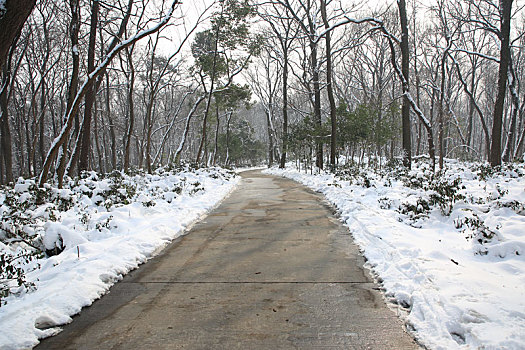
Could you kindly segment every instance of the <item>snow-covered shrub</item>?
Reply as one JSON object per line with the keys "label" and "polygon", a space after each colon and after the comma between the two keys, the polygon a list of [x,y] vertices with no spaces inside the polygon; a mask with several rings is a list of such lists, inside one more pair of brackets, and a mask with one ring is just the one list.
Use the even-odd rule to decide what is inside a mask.
{"label": "snow-covered shrub", "polygon": [[109,188],[98,191],[96,194],[102,197],[96,201],[95,204],[100,205],[104,205],[108,211],[112,207],[114,207],[129,204],[135,195],[137,190],[137,186],[129,181],[125,181],[124,174],[119,171],[114,171],[108,175],[109,183]]}
{"label": "snow-covered shrub", "polygon": [[373,187],[373,179],[368,169],[359,167],[358,165],[352,162],[348,162],[345,166],[335,169],[334,172],[337,178],[343,181],[349,181],[350,184],[355,184],[367,188]]}
{"label": "snow-covered shrub", "polygon": [[416,189],[421,191],[421,195],[417,199],[415,203],[410,201],[404,202],[399,206],[398,210],[400,213],[408,216],[410,220],[415,221],[427,216],[430,211],[435,207],[439,208],[442,215],[449,216],[452,212],[454,204],[458,201],[466,199],[460,191],[464,188],[459,177],[449,177],[442,173],[434,174],[427,172],[415,172],[401,178],[406,187]]}
{"label": "snow-covered shrub", "polygon": [[22,243],[38,252],[43,252],[43,247],[39,235],[43,228],[43,224],[48,221],[57,221],[61,212],[69,210],[73,205],[73,200],[68,191],[59,190],[47,186],[43,188],[38,188],[33,180],[27,180],[19,179],[13,188],[3,188],[2,195],[0,201],[0,241],[6,244],[18,243]]}
{"label": "snow-covered shrub", "polygon": [[428,217],[428,215],[431,209],[431,204],[425,199],[421,197],[416,199],[416,203],[405,202],[401,203],[398,208],[398,212],[402,214],[407,216],[412,223],[416,222],[420,219]]}
{"label": "snow-covered shrub", "polygon": [[[0,304],[10,295],[22,294],[41,284],[33,277],[38,274],[39,261],[44,267],[53,256],[62,254],[68,256],[67,250],[75,249],[75,256],[82,256],[82,246],[96,240],[102,240],[115,234],[125,234],[128,218],[136,219],[131,215],[143,215],[143,211],[152,215],[163,214],[168,210],[179,210],[189,203],[193,205],[193,197],[209,195],[210,186],[221,186],[235,177],[235,173],[218,168],[198,169],[184,165],[170,168],[159,168],[152,174],[147,174],[141,170],[134,170],[130,175],[117,171],[104,175],[91,171],[82,173],[80,177],[65,181],[63,190],[48,184],[39,189],[34,179],[19,179],[14,186],[0,188]],[[130,208],[121,208],[128,204]],[[155,210],[149,209],[155,206]]]}
{"label": "snow-covered shrub", "polygon": [[439,206],[442,214],[446,216],[450,215],[452,211],[454,203],[460,200],[464,200],[465,196],[459,192],[460,190],[466,188],[461,184],[461,180],[459,177],[451,178],[447,178],[438,175],[437,177],[432,180],[428,187],[424,188],[430,195],[430,204]]}
{"label": "snow-covered shrub", "polygon": [[482,181],[486,181],[492,178],[496,177],[500,177],[517,178],[525,176],[525,168],[522,163],[505,163],[500,166],[494,167],[487,163],[483,163],[479,164],[472,164],[471,170],[477,174],[478,178]]}
{"label": "snow-covered shrub", "polygon": [[387,197],[382,197],[378,199],[379,205],[381,209],[391,209],[393,202],[392,200]]}
{"label": "snow-covered shrub", "polygon": [[496,235],[497,237],[497,232],[491,230],[477,214],[471,211],[469,215],[454,220],[455,227],[463,232],[464,232],[469,228],[470,232],[466,237],[475,241],[480,244],[484,244],[489,243]]}
{"label": "snow-covered shrub", "polygon": [[505,201],[497,200],[495,201],[494,202],[494,206],[497,208],[509,208],[515,212],[517,214],[525,216],[525,203],[515,200]]}
{"label": "snow-covered shrub", "polygon": [[4,305],[6,297],[12,294],[19,294],[23,292],[33,290],[35,287],[34,283],[27,281],[26,278],[24,266],[26,266],[39,256],[30,250],[20,248],[14,252],[2,243],[0,243],[0,306]]}
{"label": "snow-covered shrub", "polygon": [[48,186],[44,188],[38,188],[33,180],[19,179],[13,187],[3,187],[0,193],[0,304],[4,298],[13,293],[18,293],[31,289],[34,285],[26,280],[25,273],[32,261],[43,256],[45,249],[41,237],[45,222],[58,221],[59,211],[69,209],[72,205],[72,199],[66,194]]}
{"label": "snow-covered shrub", "polygon": [[492,167],[491,165],[487,163],[482,163],[484,164],[474,165],[473,170],[477,172],[477,175],[479,179],[484,181],[493,176],[497,171],[496,167]]}

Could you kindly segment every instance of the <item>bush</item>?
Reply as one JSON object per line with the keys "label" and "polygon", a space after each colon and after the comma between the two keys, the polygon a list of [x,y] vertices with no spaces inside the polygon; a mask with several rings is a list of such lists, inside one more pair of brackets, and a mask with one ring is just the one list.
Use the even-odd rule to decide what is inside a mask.
{"label": "bush", "polygon": [[446,179],[439,177],[434,179],[431,183],[426,189],[431,192],[430,197],[430,201],[431,205],[438,205],[443,215],[448,216],[451,214],[453,208],[453,204],[459,200],[464,200],[465,196],[458,192],[466,187],[461,185],[461,179],[458,177],[454,179]]}
{"label": "bush", "polygon": [[23,249],[19,249],[17,253],[12,253],[7,249],[2,249],[0,252],[0,306],[5,305],[5,298],[11,294],[17,294],[26,291],[30,291],[35,289],[34,283],[27,281],[25,274],[24,265],[27,265],[35,259],[41,257],[41,254],[34,251]]}
{"label": "bush", "polygon": [[406,202],[401,204],[397,211],[403,214],[408,215],[411,220],[417,220],[428,215],[433,208],[438,206],[443,216],[448,216],[451,214],[454,205],[457,201],[466,199],[459,191],[465,188],[461,183],[460,177],[452,178],[447,178],[442,174],[435,174],[424,172],[413,176],[408,175],[403,178],[405,186],[417,189],[425,190],[425,194],[417,199],[416,205]]}
{"label": "bush", "polygon": [[488,249],[484,246],[490,243],[495,239],[499,239],[499,233],[495,230],[493,230],[487,226],[484,222],[476,213],[471,212],[466,216],[454,220],[455,227],[464,233],[467,233],[465,237],[468,240],[473,240],[478,247],[476,254],[481,255],[488,255]]}
{"label": "bush", "polygon": [[114,171],[108,175],[110,182],[109,189],[98,192],[97,195],[99,195],[103,198],[99,200],[94,204],[100,205],[104,205],[108,211],[112,207],[130,204],[132,199],[136,195],[137,186],[126,181],[125,183],[123,173],[119,171]]}

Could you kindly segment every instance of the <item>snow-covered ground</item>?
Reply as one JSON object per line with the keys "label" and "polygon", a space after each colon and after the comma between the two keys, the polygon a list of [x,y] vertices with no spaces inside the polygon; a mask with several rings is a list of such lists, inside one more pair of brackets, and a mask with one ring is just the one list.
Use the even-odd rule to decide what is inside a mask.
{"label": "snow-covered ground", "polygon": [[428,165],[420,163],[409,173],[384,172],[380,175],[371,171],[352,171],[342,172],[336,176],[326,173],[311,175],[292,170],[271,169],[266,172],[294,179],[321,193],[338,208],[342,220],[348,227],[367,260],[367,264],[383,287],[386,298],[406,309],[406,321],[420,343],[431,349],[525,349],[525,169],[523,164],[496,174],[490,174],[490,168],[482,165],[467,165],[448,160],[446,172],[439,181],[432,180]]}
{"label": "snow-covered ground", "polygon": [[[30,348],[38,343],[38,339],[60,332],[59,326],[70,322],[72,316],[107,292],[110,287],[124,275],[156,254],[215,206],[233,190],[239,178],[232,173],[219,169],[186,170],[177,172],[160,171],[152,175],[121,176],[120,172],[100,180],[95,174],[76,183],[71,182],[67,189],[46,188],[53,198],[59,197],[72,205],[66,212],[57,211],[57,206],[46,203],[31,208],[27,214],[35,220],[33,226],[23,228],[42,238],[41,242],[51,251],[58,247],[64,249],[60,254],[35,260],[24,266],[26,272],[27,281],[35,284],[36,290],[29,292],[21,287],[18,294],[5,297],[6,304],[0,307],[0,350]],[[11,198],[18,204],[31,200],[31,185],[35,183],[30,180],[20,180],[13,190]],[[4,190],[0,195],[0,215],[6,216],[9,209],[7,196]],[[7,254],[17,253],[12,249],[0,242],[0,252]],[[129,194],[131,201],[126,199]],[[34,269],[39,264],[40,268]]]}
{"label": "snow-covered ground", "polygon": [[238,174],[243,172],[257,170],[262,170],[267,168],[267,166],[255,166],[253,167],[245,167],[237,168],[233,169],[234,172]]}

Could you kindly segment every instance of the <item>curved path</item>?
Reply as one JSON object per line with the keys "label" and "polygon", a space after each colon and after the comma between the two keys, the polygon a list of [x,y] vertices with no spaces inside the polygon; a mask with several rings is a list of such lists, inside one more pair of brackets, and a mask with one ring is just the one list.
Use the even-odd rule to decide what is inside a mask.
{"label": "curved path", "polygon": [[131,273],[113,287],[108,294],[85,310],[59,335],[42,341],[37,349],[418,349],[417,345],[403,329],[402,323],[385,304],[378,289],[362,266],[364,262],[345,227],[334,217],[332,208],[324,202],[321,196],[290,180],[262,175],[258,172],[246,172],[237,190],[203,221],[199,223],[185,236],[175,241],[160,255]]}

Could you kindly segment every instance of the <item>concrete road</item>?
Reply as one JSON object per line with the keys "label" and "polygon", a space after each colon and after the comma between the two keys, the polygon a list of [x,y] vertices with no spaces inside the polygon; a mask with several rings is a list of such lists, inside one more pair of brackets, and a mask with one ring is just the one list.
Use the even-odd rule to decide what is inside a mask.
{"label": "concrete road", "polygon": [[333,215],[333,210],[321,196],[290,180],[262,175],[257,172],[245,172],[239,188],[202,222],[198,224],[185,236],[172,243],[163,253],[130,274],[112,288],[110,293],[85,310],[57,336],[42,341],[37,349],[389,349],[415,349],[419,348],[393,311],[386,306],[378,289],[362,266],[364,262],[348,231]]}

